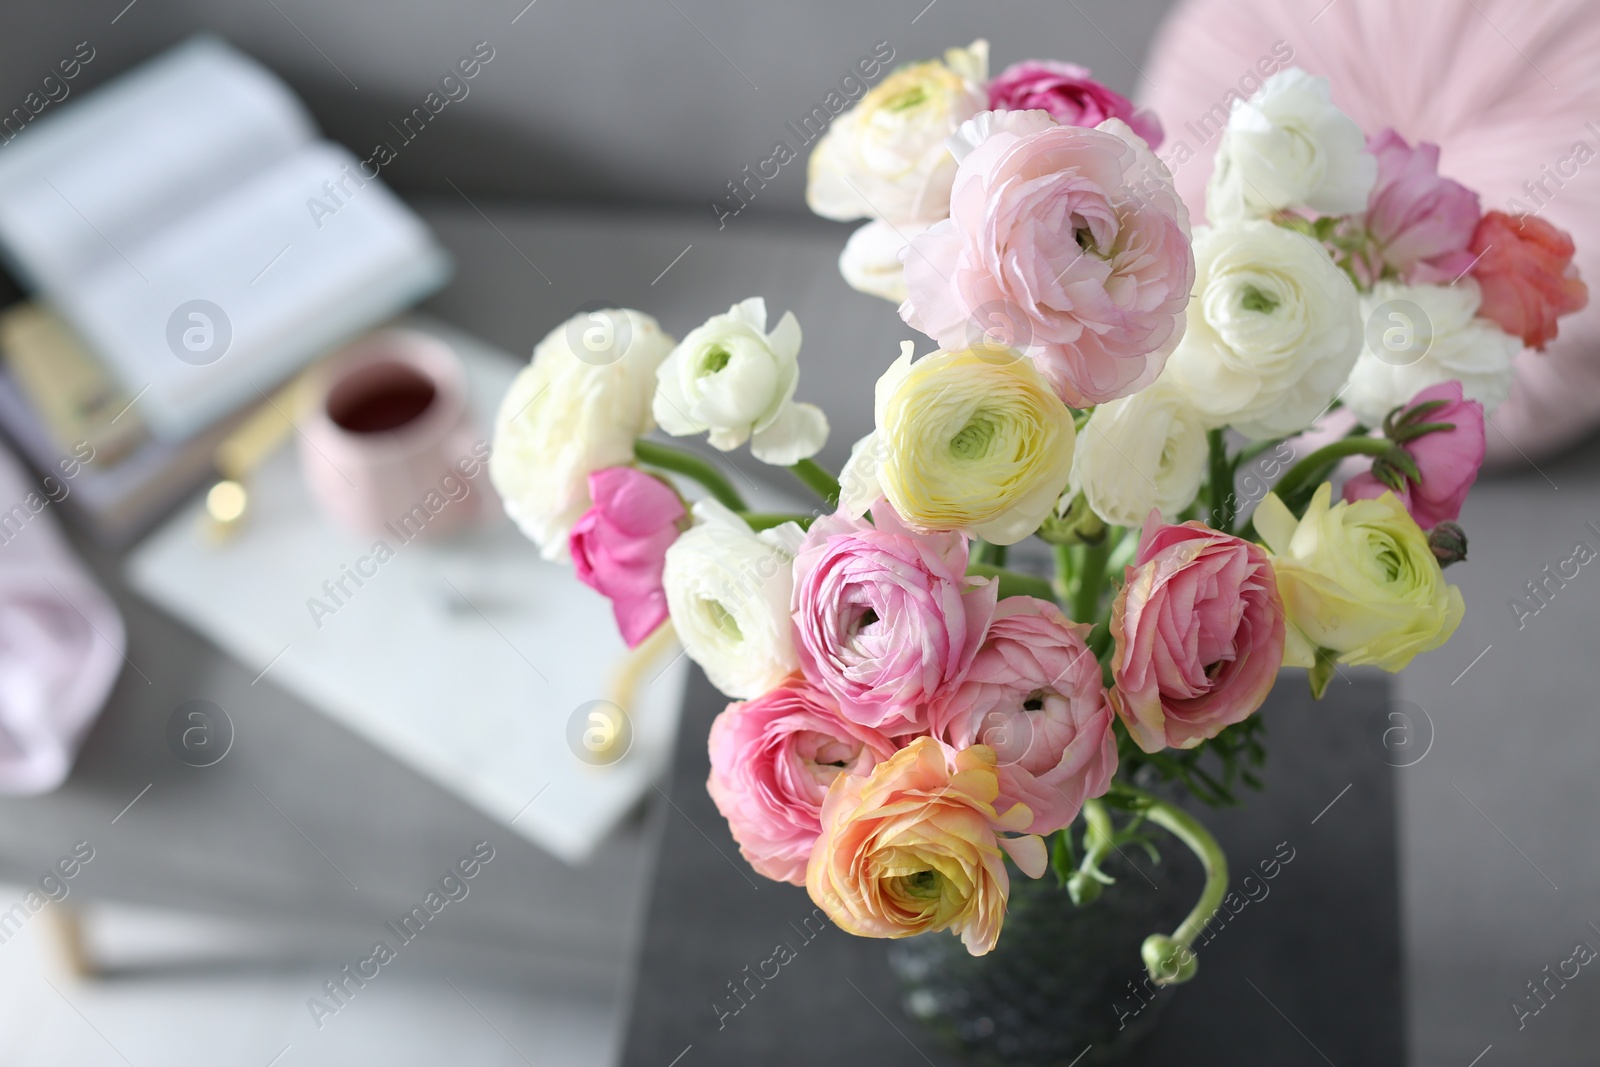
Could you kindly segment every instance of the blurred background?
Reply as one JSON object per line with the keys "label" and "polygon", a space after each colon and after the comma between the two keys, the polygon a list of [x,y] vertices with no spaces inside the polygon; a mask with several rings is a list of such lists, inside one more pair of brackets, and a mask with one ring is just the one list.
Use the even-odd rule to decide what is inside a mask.
{"label": "blurred background", "polygon": [[[820,461],[836,470],[871,421],[871,382],[909,332],[886,305],[845,286],[835,262],[850,228],[808,214],[802,156],[770,180],[750,176],[863,58],[886,43],[898,64],[987,37],[994,70],[1035,55],[1081,62],[1114,89],[1156,106],[1169,134],[1196,147],[1179,186],[1198,189],[1214,146],[1189,130],[1272,42],[1283,40],[1362,122],[1387,113],[1404,135],[1443,143],[1442,168],[1498,207],[1582,142],[1600,151],[1592,5],[1336,0],[1183,7],[1156,0],[743,4],[727,0],[474,0],[367,3],[14,0],[0,16],[0,424],[14,458],[0,475],[0,700],[17,708],[1,742],[0,935],[0,1059],[9,1064],[615,1063],[622,1053],[661,827],[676,814],[662,789],[689,670],[681,659],[650,664],[632,709],[636,729],[626,761],[595,767],[574,758],[572,724],[609,690],[623,651],[604,605],[500,521],[487,479],[461,470],[477,523],[454,538],[417,544],[396,520],[449,470],[366,508],[341,518],[313,468],[337,444],[293,423],[317,385],[301,369],[377,326],[401,325],[430,388],[460,399],[450,441],[483,441],[504,386],[541,336],[584,309],[637,307],[676,336],[749,294],[796,313],[805,331],[800,398],[826,407],[834,430]],[[1600,927],[1595,638],[1600,631],[1600,578],[1548,579],[1580,539],[1600,544],[1595,307],[1528,367],[1489,440],[1495,462],[1466,507],[1472,561],[1454,571],[1469,608],[1457,638],[1381,690],[1412,746],[1391,768],[1405,1046],[1410,1064],[1593,1063],[1600,978],[1567,981],[1533,1019],[1511,1007]],[[1600,275],[1600,178],[1585,167],[1544,188],[1550,220],[1574,233],[1590,284]],[[792,488],[741,454],[729,472],[753,499],[781,507]],[[369,982],[349,978],[381,940],[399,949]],[[1532,618],[1510,603],[1544,589]]]}

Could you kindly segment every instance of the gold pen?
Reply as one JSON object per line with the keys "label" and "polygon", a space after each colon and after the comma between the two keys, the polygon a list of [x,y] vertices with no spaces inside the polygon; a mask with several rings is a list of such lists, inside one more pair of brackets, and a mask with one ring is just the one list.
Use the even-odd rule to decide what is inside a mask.
{"label": "gold pen", "polygon": [[280,446],[290,433],[309,400],[311,391],[309,374],[303,372],[266,400],[218,444],[213,454],[214,466],[222,478],[207,491],[202,522],[208,537],[215,542],[223,542],[241,529],[249,509],[249,494],[244,480]]}

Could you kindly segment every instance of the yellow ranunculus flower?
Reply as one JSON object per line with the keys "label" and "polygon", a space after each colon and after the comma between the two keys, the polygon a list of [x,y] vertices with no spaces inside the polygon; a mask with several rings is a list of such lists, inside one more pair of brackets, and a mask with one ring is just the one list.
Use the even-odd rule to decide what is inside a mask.
{"label": "yellow ranunculus flower", "polygon": [[1026,357],[1011,349],[983,345],[959,351],[938,351],[912,363],[913,344],[904,341],[901,356],[878,380],[875,397],[875,432],[857,443],[841,480],[841,507],[857,518],[884,496],[908,525],[922,531],[962,531],[1001,545],[1015,544],[1035,531],[1052,510],[1071,474],[1075,435],[1072,414]]}
{"label": "yellow ranunculus flower", "polygon": [[1331,651],[1342,664],[1376,666],[1393,673],[1404,669],[1417,654],[1440,646],[1453,634],[1464,614],[1464,602],[1458,587],[1447,583],[1425,535],[1394,494],[1330,506],[1332,487],[1325,482],[1316,492],[1303,518],[1297,521],[1276,495],[1267,496],[1255,513],[1254,524],[1270,553],[1288,620],[1285,665],[1312,667],[1317,647]]}
{"label": "yellow ranunculus flower", "polygon": [[938,220],[948,214],[950,190],[957,164],[944,142],[967,120],[987,108],[987,41],[977,40],[966,49],[948,49],[943,60],[931,60],[902,67],[864,95],[855,107],[839,115],[816,145],[808,163],[807,203],[815,213],[843,221],[863,217],[887,220],[897,225]]}

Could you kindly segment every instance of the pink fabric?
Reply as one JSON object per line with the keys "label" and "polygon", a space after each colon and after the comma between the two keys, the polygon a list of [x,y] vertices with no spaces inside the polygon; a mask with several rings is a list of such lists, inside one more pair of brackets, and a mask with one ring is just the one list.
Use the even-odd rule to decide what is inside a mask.
{"label": "pink fabric", "polygon": [[[1391,125],[1410,142],[1428,141],[1441,145],[1440,171],[1480,193],[1485,210],[1534,211],[1575,237],[1580,274],[1600,279],[1600,62],[1600,5],[1588,0],[1342,0],[1330,5],[1299,0],[1182,0],[1153,45],[1143,103],[1157,111],[1167,133],[1162,159],[1186,153],[1194,156],[1174,169],[1178,187],[1198,222],[1218,138],[1205,136],[1208,111],[1260,82],[1256,64],[1292,48],[1290,63],[1331,78],[1333,98],[1369,134]],[[1518,357],[1512,396],[1491,418],[1489,460],[1525,464],[1517,449],[1535,457],[1555,451],[1600,424],[1600,305],[1561,321],[1561,336],[1542,354],[1524,350]],[[1573,153],[1579,141],[1593,154],[1580,164]]]}
{"label": "pink fabric", "polygon": [[38,794],[55,788],[66,779],[80,742],[110,692],[124,662],[125,634],[120,614],[63,541],[48,510],[72,491],[70,481],[51,474],[38,489],[9,455],[0,450],[0,794]]}
{"label": "pink fabric", "polygon": [[[1421,528],[1428,530],[1442,522],[1456,520],[1484,460],[1486,441],[1482,404],[1463,398],[1461,382],[1451,380],[1420,391],[1409,403],[1407,408],[1433,401],[1443,401],[1442,406],[1421,417],[1421,422],[1453,424],[1454,429],[1434,431],[1403,444],[1423,478],[1418,484],[1405,477],[1402,490],[1397,495]],[[1342,498],[1347,501],[1379,497],[1391,489],[1369,471],[1363,471],[1346,481]]]}
{"label": "pink fabric", "polygon": [[687,513],[677,493],[662,481],[633,467],[612,467],[590,473],[588,481],[593,506],[581,516],[569,534],[569,548],[577,578],[611,600],[620,633],[630,648],[636,647],[669,617],[662,579],[665,554],[680,532],[678,524]]}

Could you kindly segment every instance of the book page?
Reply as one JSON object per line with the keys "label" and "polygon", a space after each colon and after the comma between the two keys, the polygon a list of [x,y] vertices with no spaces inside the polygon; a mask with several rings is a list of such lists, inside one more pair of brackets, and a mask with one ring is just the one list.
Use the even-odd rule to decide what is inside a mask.
{"label": "book page", "polygon": [[315,128],[305,108],[283,82],[253,60],[213,36],[201,36],[187,42],[36,121],[13,140],[0,146],[0,249],[19,278],[37,290],[57,294],[110,260],[129,266],[132,248],[250,177],[284,159],[315,136]]}
{"label": "book page", "polygon": [[402,308],[443,283],[449,263],[423,223],[378,179],[362,179],[356,157],[341,147],[317,141],[128,250],[129,263],[115,258],[57,297],[58,308],[121,379],[153,433],[168,440],[187,436],[245,402],[256,400],[306,360]]}

